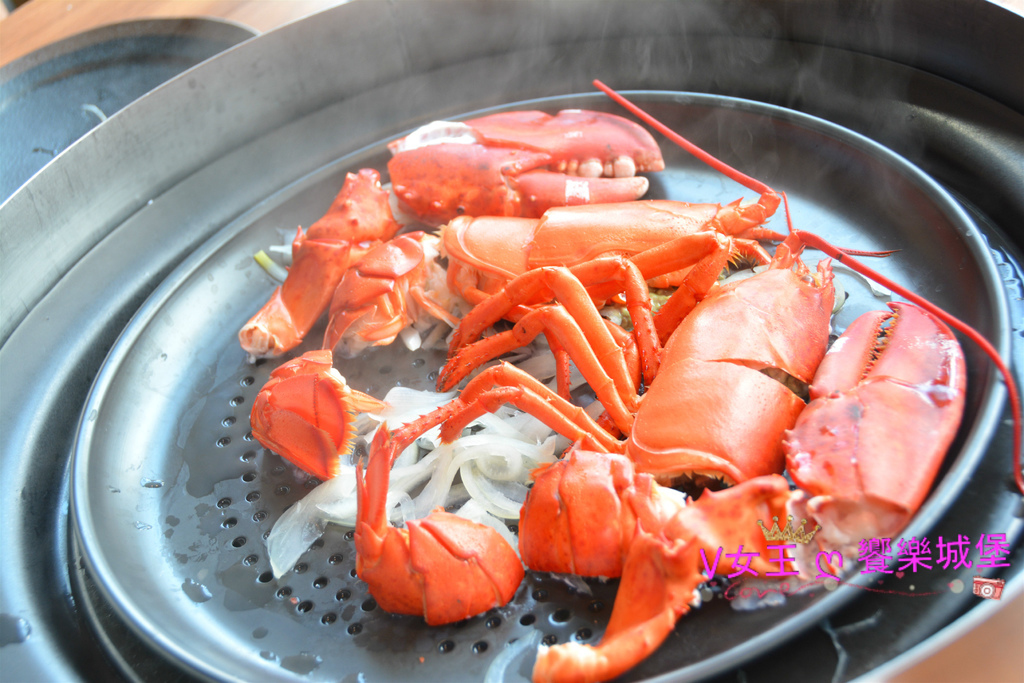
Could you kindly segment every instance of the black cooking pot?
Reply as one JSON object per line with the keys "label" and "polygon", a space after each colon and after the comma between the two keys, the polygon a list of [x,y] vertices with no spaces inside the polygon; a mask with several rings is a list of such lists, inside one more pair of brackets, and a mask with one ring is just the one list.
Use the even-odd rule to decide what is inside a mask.
{"label": "black cooking pot", "polygon": [[[146,679],[200,675],[166,659],[167,651],[126,625],[92,581],[68,530],[69,461],[80,411],[106,354],[149,294],[200,244],[270,196],[345,156],[424,122],[510,102],[590,91],[595,76],[620,89],[710,93],[771,104],[820,117],[881,143],[920,167],[957,199],[987,237],[1009,296],[1007,346],[1020,382],[1022,359],[1020,285],[1024,214],[1024,18],[985,2],[567,2],[354,2],[251,40],[182,75],[121,112],[81,139],[0,207],[2,292],[0,428],[4,490],[3,653],[5,673],[19,678],[72,680],[121,675]],[[847,680],[871,671],[953,622],[976,604],[967,591],[934,600],[904,600],[867,594],[801,634],[775,639],[766,658],[740,663],[748,680],[782,678],[797,659],[813,678]],[[1006,590],[1020,584],[1020,496],[1009,487],[1010,448],[1005,426],[993,436],[973,475],[934,527],[934,534],[1008,532],[1012,543]],[[833,634],[852,624],[867,624],[842,640]]]}

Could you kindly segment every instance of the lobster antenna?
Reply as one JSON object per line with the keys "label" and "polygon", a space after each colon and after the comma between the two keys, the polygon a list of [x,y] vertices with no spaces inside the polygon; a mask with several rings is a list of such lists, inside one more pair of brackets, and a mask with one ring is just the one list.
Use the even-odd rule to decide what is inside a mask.
{"label": "lobster antenna", "polygon": [[[593,85],[636,116],[661,133],[674,143],[701,161],[738,183],[762,195],[776,195],[775,191],[764,183],[739,171],[694,144],[661,122],[632,102],[599,80],[595,79]],[[844,253],[861,256],[882,257],[890,255],[899,250],[867,251],[843,249]],[[787,201],[785,205],[787,225],[791,233],[793,229]]]}
{"label": "lobster antenna", "polygon": [[[1009,369],[998,352],[981,333],[936,305],[906,289],[855,259],[850,255],[873,256],[887,255],[893,252],[863,252],[839,249],[814,233],[793,230],[786,193],[781,193],[785,209],[787,224],[790,233],[796,233],[805,244],[823,252],[857,272],[892,290],[909,301],[923,308],[966,336],[987,354],[1002,375],[1006,388],[1013,418],[1013,471],[1015,483],[1024,496],[1024,445],[1022,437],[1022,405],[1017,386]],[[754,191],[764,194],[775,192],[762,182],[748,176],[719,160],[690,142],[642,109],[596,78],[592,84],[623,107],[697,158],[735,181]]]}
{"label": "lobster antenna", "polygon": [[694,144],[655,118],[596,78],[592,84],[616,102],[695,157],[731,179],[760,194],[774,194],[772,188],[730,166]]}

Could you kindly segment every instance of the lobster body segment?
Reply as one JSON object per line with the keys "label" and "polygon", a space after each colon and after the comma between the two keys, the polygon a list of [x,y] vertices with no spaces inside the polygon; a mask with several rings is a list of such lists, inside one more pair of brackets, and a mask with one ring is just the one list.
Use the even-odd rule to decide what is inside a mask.
{"label": "lobster body segment", "polygon": [[834,299],[830,261],[820,261],[816,277],[807,277],[801,263],[796,271],[786,266],[789,259],[777,259],[769,270],[745,280],[718,288],[701,301],[676,329],[663,350],[661,369],[642,401],[625,451],[638,468],[668,482],[682,475],[709,475],[733,484],[757,476],[782,472],[784,462],[780,438],[794,423],[805,404],[795,393],[775,379],[780,373],[803,382],[809,382],[828,345],[828,324]]}
{"label": "lobster body segment", "polygon": [[386,505],[389,476],[395,449],[389,448],[390,433],[384,425],[371,444],[369,463],[364,479],[361,466],[357,470],[358,513],[354,540],[357,553],[356,567],[358,574],[382,608],[393,613],[422,616],[430,626],[456,622],[509,602],[524,578],[523,567],[513,548],[493,529],[437,509],[424,519],[409,521],[405,530],[388,525]]}
{"label": "lobster body segment", "polygon": [[520,514],[520,555],[529,569],[584,576],[614,578],[621,575],[623,562],[637,534],[642,530],[654,533],[682,506],[678,498],[670,496],[657,485],[649,475],[636,473],[632,464],[625,456],[590,452],[574,448],[559,461],[533,473],[534,481]]}
{"label": "lobster body segment", "polygon": [[336,350],[346,357],[353,357],[369,346],[390,344],[407,326],[428,315],[445,321],[453,327],[458,321],[446,310],[451,298],[444,284],[444,273],[436,261],[438,238],[421,232],[403,234],[370,250],[346,272],[334,292],[329,306],[329,322],[324,337],[323,348]]}
{"label": "lobster body segment", "polygon": [[[623,256],[635,261],[652,286],[676,287],[681,285],[690,267],[708,252],[708,245],[699,239],[685,240],[701,233],[717,233],[735,238],[729,243],[730,257],[744,257],[760,264],[769,264],[770,257],[753,238],[759,235],[760,224],[771,215],[761,204],[748,205],[737,213],[731,205],[697,204],[665,200],[645,200],[594,205],[557,207],[549,209],[538,219],[459,216],[442,228],[443,251],[449,259],[448,280],[450,288],[474,304],[498,292],[512,279],[534,269],[556,266],[573,267],[605,256]],[[591,290],[595,299],[609,298],[616,290]],[[685,266],[678,268],[664,267],[670,261],[681,261]]]}

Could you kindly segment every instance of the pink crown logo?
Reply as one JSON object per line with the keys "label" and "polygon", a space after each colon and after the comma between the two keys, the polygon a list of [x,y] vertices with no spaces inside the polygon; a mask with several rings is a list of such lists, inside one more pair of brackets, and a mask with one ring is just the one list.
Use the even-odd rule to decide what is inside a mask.
{"label": "pink crown logo", "polygon": [[761,520],[756,520],[764,535],[766,541],[774,541],[795,542],[801,544],[805,544],[809,543],[817,532],[821,529],[820,525],[815,525],[814,530],[808,533],[804,530],[804,526],[806,519],[801,520],[799,528],[793,527],[793,516],[789,514],[787,525],[782,529],[779,528],[777,516],[773,516],[773,524],[770,529],[766,528]]}

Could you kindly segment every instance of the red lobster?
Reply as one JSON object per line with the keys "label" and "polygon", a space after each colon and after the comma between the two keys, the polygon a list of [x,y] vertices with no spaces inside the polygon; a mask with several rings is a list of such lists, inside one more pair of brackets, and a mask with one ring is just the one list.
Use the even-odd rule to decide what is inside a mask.
{"label": "red lobster", "polygon": [[[850,538],[897,529],[917,508],[959,423],[964,393],[963,352],[940,318],[963,331],[966,326],[887,280],[882,283],[921,306],[896,305],[897,319],[881,334],[877,318],[853,324],[822,365],[812,385],[812,403],[802,411],[799,399],[780,399],[780,371],[806,382],[823,356],[832,295],[830,267],[825,260],[813,275],[796,258],[806,242],[876,279],[878,275],[811,234],[794,232],[779,248],[768,271],[738,284],[686,295],[686,305],[655,322],[649,315],[645,279],[627,259],[612,268],[634,314],[636,345],[645,357],[647,393],[638,398],[624,348],[601,338],[608,326],[598,318],[587,290],[574,275],[592,276],[591,265],[544,280],[540,289],[517,291],[516,279],[486,301],[474,325],[498,318],[518,303],[547,297],[545,286],[565,305],[544,305],[529,314],[535,330],[567,330],[560,339],[610,412],[628,438],[620,443],[581,411],[532,378],[502,364],[484,371],[450,404],[394,432],[381,431],[371,448],[370,467],[386,471],[394,456],[426,429],[442,423],[442,439],[453,440],[474,417],[508,402],[543,419],[549,426],[597,451],[627,453],[637,470],[651,469],[664,480],[685,472],[738,482],[730,491],[704,494],[696,503],[680,508],[661,500],[650,475],[632,473],[613,456],[595,456],[586,466],[608,475],[575,477],[581,483],[553,493],[545,478],[580,465],[579,453],[541,473],[521,515],[521,544],[528,566],[562,567],[561,571],[621,571],[620,593],[603,641],[597,646],[570,644],[540,649],[534,680],[603,680],[626,671],[660,644],[690,602],[694,588],[704,580],[697,557],[721,539],[731,515],[755,509],[760,520],[789,503],[826,528],[821,538]],[[413,562],[413,535],[389,529],[363,492],[358,526],[367,533],[360,568],[381,605],[396,571],[408,589],[402,610],[435,620],[464,618],[461,607],[445,618],[427,614],[425,586],[438,585],[435,573],[483,565],[482,547],[498,557],[474,586],[476,610],[502,604],[512,596],[513,560],[500,542],[467,537],[463,545],[442,542]],[[861,448],[892,419],[882,409],[892,394],[930,420],[932,447],[920,456],[917,442],[911,445],[918,464],[905,466],[914,476],[907,487],[880,486]],[[626,524],[606,524],[606,542],[577,553],[553,536],[574,535],[572,520],[595,508]],[[684,400],[703,418],[693,429],[680,429],[677,416]],[[783,457],[806,493],[791,494],[778,473]],[[555,564],[543,564],[524,550],[540,537],[540,547],[554,548]],[[1005,366],[981,339],[1007,379],[1013,410],[1019,415],[1019,399]],[[891,437],[890,450],[907,461],[911,446]],[[525,340],[524,315],[505,344]],[[473,364],[494,354],[494,346],[468,353]],[[592,505],[593,495],[617,499],[619,504]],[[558,526],[550,511],[568,515],[564,533]],[[1015,423],[1015,454],[1020,452],[1020,425]],[[921,348],[927,350],[928,362],[913,363]],[[575,283],[570,296],[561,296],[561,285]],[[837,380],[836,367],[857,369]],[[380,474],[367,486],[380,494]],[[736,326],[753,315],[758,327]],[[735,495],[755,508],[727,502]],[[379,539],[392,539],[393,555]],[[734,387],[737,398],[717,386]],[[677,325],[685,307],[693,310]],[[729,407],[738,397],[743,410]]]}

